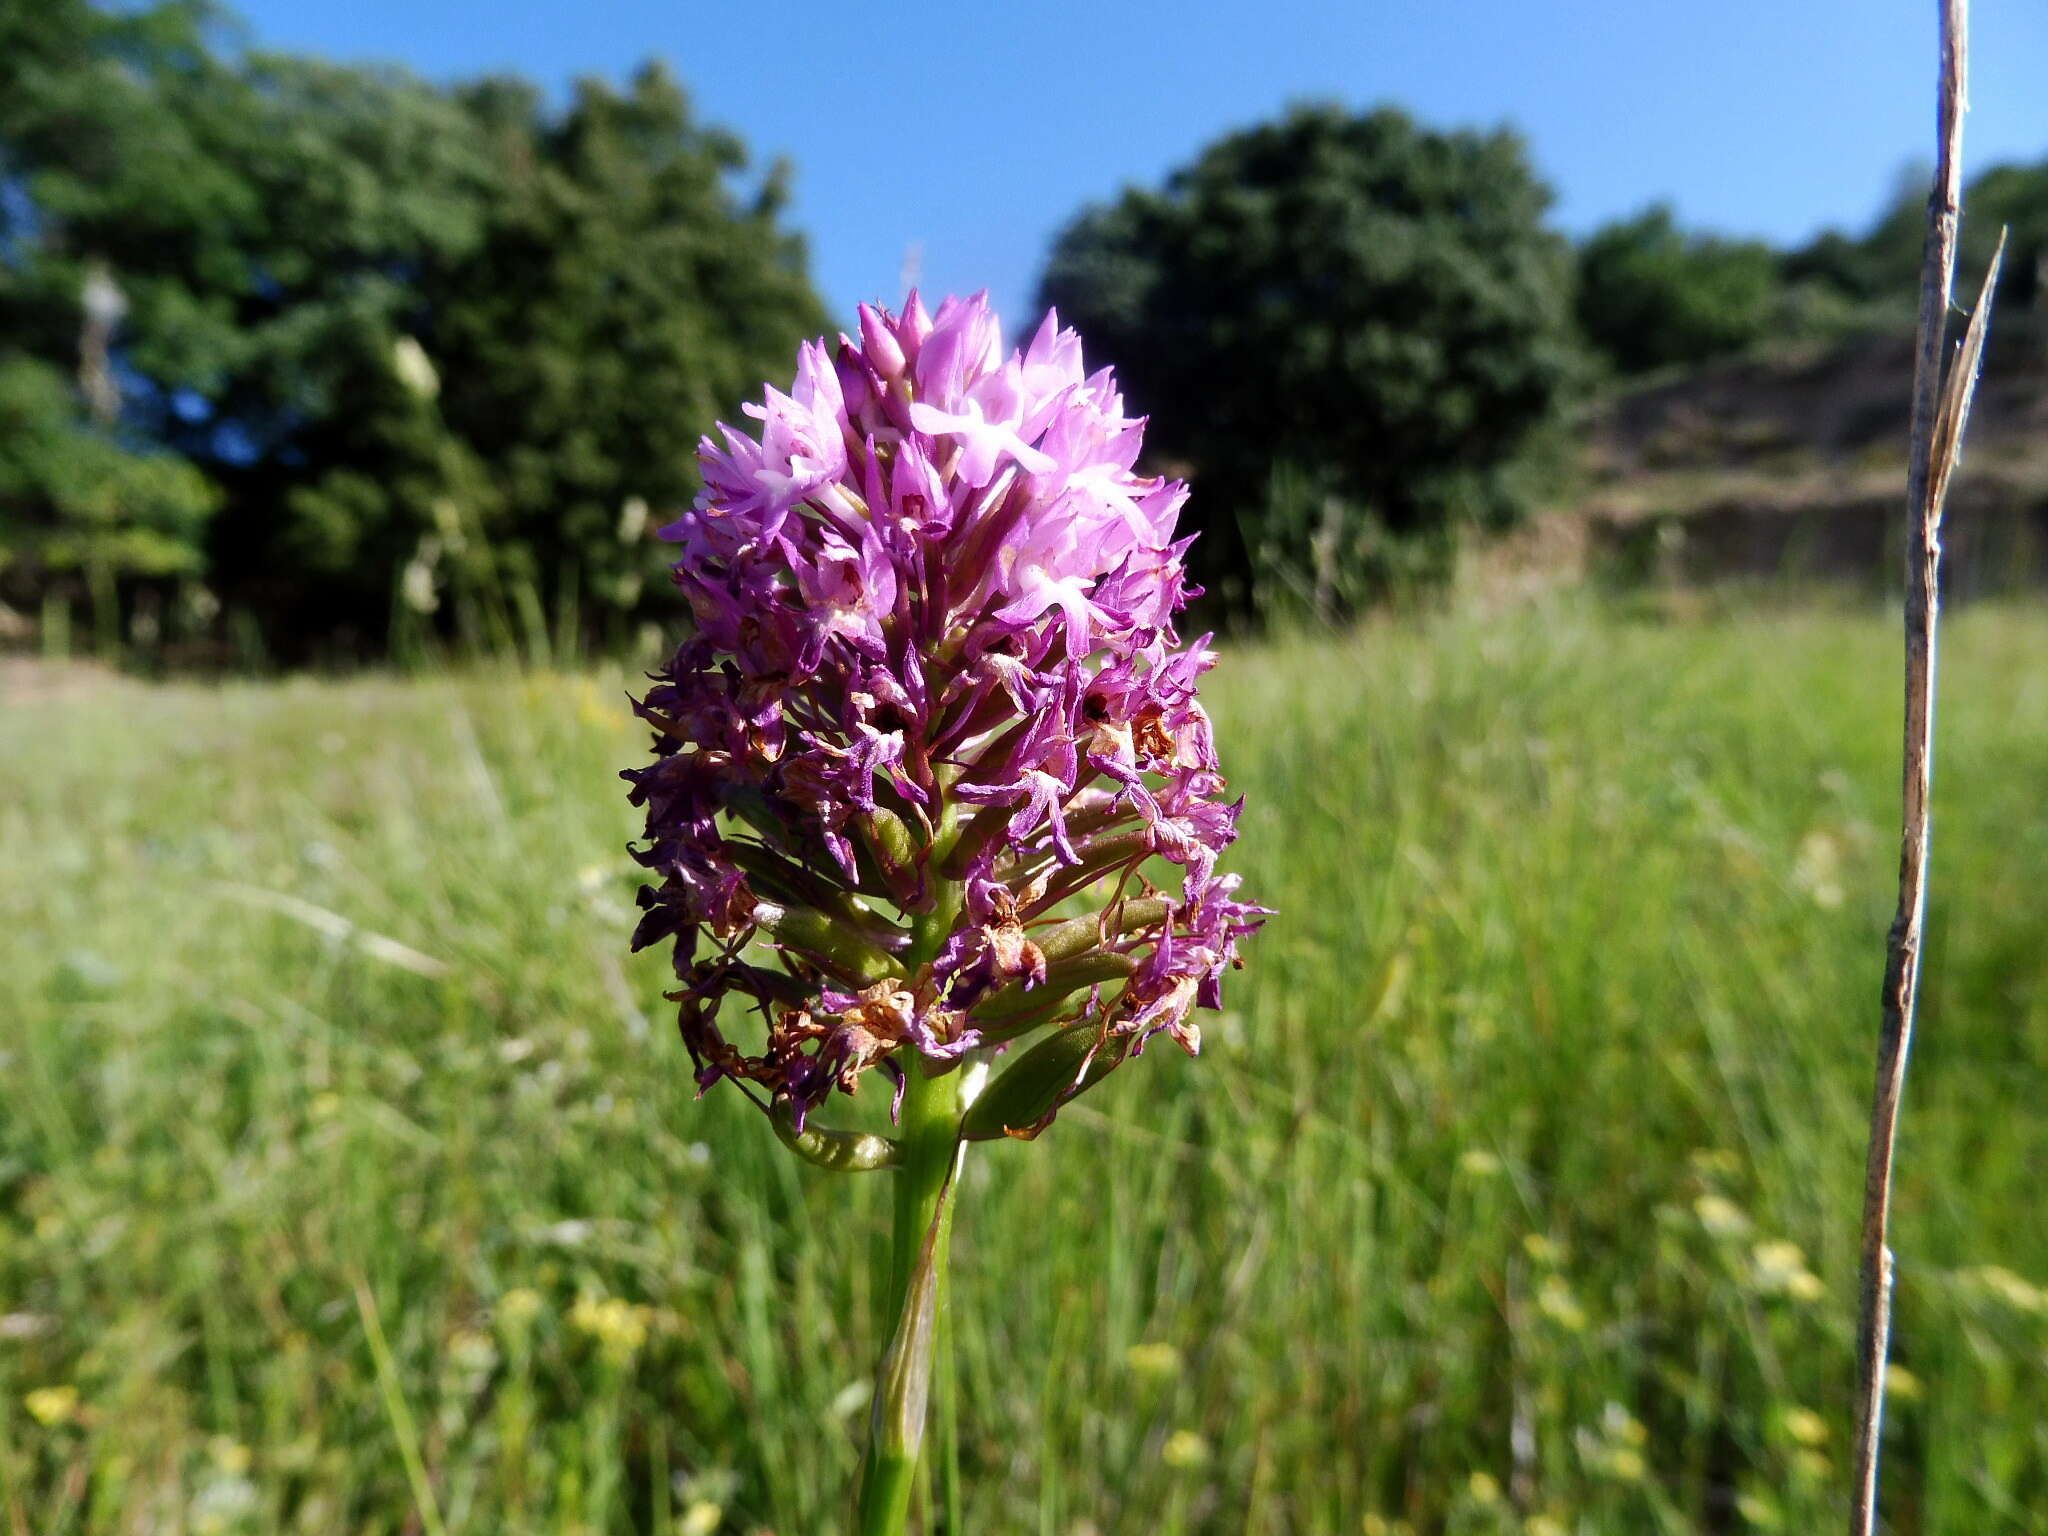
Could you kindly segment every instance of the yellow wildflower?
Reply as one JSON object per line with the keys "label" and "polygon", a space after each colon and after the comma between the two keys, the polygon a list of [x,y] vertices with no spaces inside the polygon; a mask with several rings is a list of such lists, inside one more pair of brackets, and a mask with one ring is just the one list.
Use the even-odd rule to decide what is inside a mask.
{"label": "yellow wildflower", "polygon": [[1811,1447],[1823,1445],[1828,1440],[1829,1432],[1827,1423],[1819,1414],[1808,1408],[1795,1406],[1784,1410],[1780,1416],[1780,1423],[1786,1434],[1800,1445]]}
{"label": "yellow wildflower", "polygon": [[1158,1341],[1133,1345],[1126,1352],[1125,1361],[1130,1370],[1141,1376],[1164,1377],[1176,1374],[1181,1366],[1181,1357],[1177,1348],[1169,1342]]}
{"label": "yellow wildflower", "polygon": [[30,1415],[40,1424],[51,1427],[67,1422],[75,1415],[79,1402],[79,1391],[72,1385],[59,1385],[36,1389],[26,1394],[22,1401]]}

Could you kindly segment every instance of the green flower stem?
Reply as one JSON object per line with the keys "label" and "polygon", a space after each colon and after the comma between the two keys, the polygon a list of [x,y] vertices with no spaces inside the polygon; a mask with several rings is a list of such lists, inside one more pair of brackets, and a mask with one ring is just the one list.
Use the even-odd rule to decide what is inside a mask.
{"label": "green flower stem", "polygon": [[[858,1525],[859,1536],[902,1536],[907,1530],[917,1475],[933,1356],[941,1358],[941,1435],[950,1440],[953,1428],[950,1340],[946,1338],[948,1271],[952,1201],[947,1190],[960,1152],[961,1074],[926,1076],[912,1058],[896,1138],[901,1158],[895,1168],[889,1315],[896,1319],[891,1345],[877,1374],[870,1443],[861,1483]],[[910,974],[940,951],[964,902],[964,890],[955,882],[937,882],[931,911],[913,920],[913,943],[904,961]],[[932,840],[935,859],[949,851],[958,835],[956,812],[948,805]],[[957,1506],[956,1463],[948,1444],[936,1456],[945,1485],[942,1503]],[[929,1270],[919,1267],[930,1239]]]}
{"label": "green flower stem", "polygon": [[[939,1491],[938,1508],[943,1511],[947,1536],[958,1536],[964,1529],[958,1443],[958,1377],[955,1357],[956,1331],[952,1324],[950,1301],[950,1265],[939,1273],[937,1303],[939,1316],[936,1369],[936,1442],[931,1460],[936,1466]],[[957,1153],[954,1176],[957,1182],[967,1153],[964,1142]]]}
{"label": "green flower stem", "polygon": [[[913,1068],[906,1088],[899,1131],[903,1161],[896,1171],[890,1298],[897,1321],[894,1341],[878,1375],[869,1449],[862,1477],[858,1529],[862,1536],[902,1536],[907,1530],[921,1442],[932,1355],[945,1349],[932,1343],[944,1326],[951,1208],[946,1189],[959,1146],[959,1073],[927,1078]],[[928,1233],[931,1239],[931,1274],[920,1275],[920,1261]],[[920,1307],[930,1307],[933,1315],[921,1321],[915,1314]],[[913,1343],[925,1328],[922,1347]]]}

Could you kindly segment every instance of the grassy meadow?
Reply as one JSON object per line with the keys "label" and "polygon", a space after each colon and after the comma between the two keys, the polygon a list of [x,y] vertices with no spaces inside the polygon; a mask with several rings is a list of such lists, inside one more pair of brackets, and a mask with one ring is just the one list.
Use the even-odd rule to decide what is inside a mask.
{"label": "grassy meadow", "polygon": [[[975,1149],[955,1237],[960,1447],[970,1533],[1676,1533],[1830,1529],[1846,1508],[1857,1215],[1882,953],[1896,866],[1898,637],[1878,613],[1811,612],[1665,623],[1596,613],[1587,600],[1504,615],[1452,615],[1230,651],[1208,690],[1228,772],[1250,801],[1234,863],[1274,918],[1192,1063],[1162,1041],[1034,1143]],[[635,816],[614,773],[646,750],[621,701],[630,677],[500,672],[90,689],[0,701],[0,1532],[830,1533],[842,1529],[879,1341],[867,1307],[889,1220],[881,1175],[831,1177],[794,1162],[735,1093],[695,1102],[656,956],[628,958]],[[2048,664],[2048,612],[1982,606],[1951,620],[1944,664],[1930,955],[1901,1145],[1899,1330],[1886,1452],[1886,1517],[1895,1532],[2048,1532]]]}

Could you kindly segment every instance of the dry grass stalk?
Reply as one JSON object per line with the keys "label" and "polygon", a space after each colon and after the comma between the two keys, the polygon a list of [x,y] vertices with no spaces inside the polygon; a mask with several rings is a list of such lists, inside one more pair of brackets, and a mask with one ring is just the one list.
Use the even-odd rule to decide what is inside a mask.
{"label": "dry grass stalk", "polygon": [[1934,714],[1941,520],[1980,366],[1990,306],[2005,243],[2002,235],[1962,342],[1944,377],[1943,346],[1953,280],[1961,188],[1960,148],[1967,61],[1967,0],[1942,0],[1937,170],[1930,205],[1919,311],[1909,464],[1905,623],[1905,715],[1901,862],[1897,913],[1888,937],[1878,1068],[1871,1121],[1863,1219],[1858,1351],[1859,1368],[1851,1536],[1873,1536],[1877,1512],[1877,1476],[1893,1285],[1889,1224],[1896,1129],[1915,1013],[1925,918]]}

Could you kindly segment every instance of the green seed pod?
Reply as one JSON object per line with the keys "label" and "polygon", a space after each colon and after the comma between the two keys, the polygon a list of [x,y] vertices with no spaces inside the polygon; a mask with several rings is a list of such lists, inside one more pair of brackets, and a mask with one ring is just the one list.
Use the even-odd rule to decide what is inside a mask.
{"label": "green seed pod", "polygon": [[1035,941],[1050,963],[1082,954],[1105,938],[1156,924],[1167,916],[1172,903],[1160,898],[1142,898],[1125,901],[1103,911],[1074,918],[1038,935]]}
{"label": "green seed pod", "polygon": [[772,1127],[783,1144],[805,1160],[833,1172],[858,1172],[895,1168],[902,1163],[902,1147],[888,1136],[833,1130],[808,1125],[801,1132],[796,1129],[793,1115],[787,1103],[777,1103],[771,1112]]}
{"label": "green seed pod", "polygon": [[1078,846],[1079,864],[1049,867],[1046,895],[1054,901],[1063,900],[1089,889],[1101,876],[1143,857],[1153,850],[1153,834],[1146,828],[1135,829],[1093,838]]}
{"label": "green seed pod", "polygon": [[1022,1031],[1014,1027],[1027,1018],[1038,1024],[1051,1016],[1066,998],[1083,988],[1127,976],[1136,964],[1132,957],[1112,952],[1098,952],[1074,956],[1048,966],[1045,982],[1026,991],[1020,980],[984,999],[972,1010],[971,1021],[988,1038],[1007,1039]]}
{"label": "green seed pod", "polygon": [[1086,1021],[1054,1034],[1024,1054],[985,1090],[962,1119],[961,1134],[964,1140],[992,1140],[1007,1136],[1025,1140],[1035,1137],[1062,1104],[1087,1089],[1120,1062],[1130,1047],[1129,1036],[1105,1035],[1097,1021]]}
{"label": "green seed pod", "polygon": [[877,806],[874,810],[861,816],[857,823],[869,848],[884,868],[892,873],[910,869],[915,862],[918,851],[916,841],[903,819],[885,807]]}
{"label": "green seed pod", "polygon": [[813,954],[848,976],[866,983],[885,976],[903,976],[903,969],[891,955],[849,925],[814,908],[797,906],[783,907],[764,902],[755,909],[754,918],[782,944]]}

